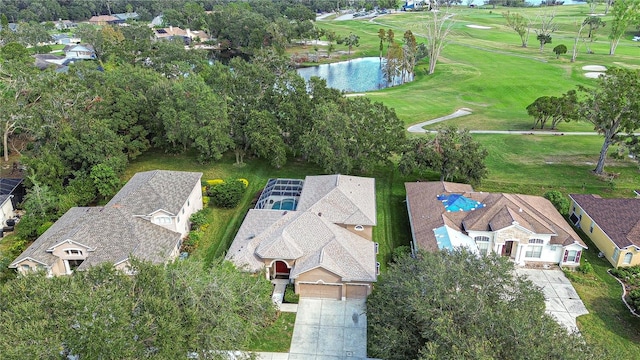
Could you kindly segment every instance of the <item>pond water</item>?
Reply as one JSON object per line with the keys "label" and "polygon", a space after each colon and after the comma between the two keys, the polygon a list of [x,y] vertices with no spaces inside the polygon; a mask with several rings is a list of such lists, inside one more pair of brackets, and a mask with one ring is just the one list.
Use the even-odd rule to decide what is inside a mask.
{"label": "pond water", "polygon": [[[380,61],[378,57],[366,57],[353,60],[298,69],[297,73],[307,81],[313,76],[316,76],[326,80],[328,87],[348,92],[363,92],[377,90],[385,88],[389,86],[384,77]],[[396,78],[393,85],[399,85],[400,79]]]}

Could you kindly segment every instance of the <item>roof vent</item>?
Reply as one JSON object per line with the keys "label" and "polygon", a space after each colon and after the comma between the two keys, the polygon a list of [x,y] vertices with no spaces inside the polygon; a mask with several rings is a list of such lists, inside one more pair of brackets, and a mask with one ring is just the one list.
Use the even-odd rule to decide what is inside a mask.
{"label": "roof vent", "polygon": [[319,211],[318,216],[321,217],[322,215],[321,211],[320,213]]}
{"label": "roof vent", "polygon": [[246,238],[250,240],[251,239],[255,238],[255,234],[251,234]]}
{"label": "roof vent", "polygon": [[519,212],[522,212],[523,211],[522,208],[519,208]]}
{"label": "roof vent", "polygon": [[285,215],[289,212],[288,211],[284,211],[282,215],[284,216]]}

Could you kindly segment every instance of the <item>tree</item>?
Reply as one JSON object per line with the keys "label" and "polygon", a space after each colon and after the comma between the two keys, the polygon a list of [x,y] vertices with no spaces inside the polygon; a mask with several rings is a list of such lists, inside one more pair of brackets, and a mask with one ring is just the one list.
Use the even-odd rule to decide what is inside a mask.
{"label": "tree", "polygon": [[558,211],[560,214],[567,215],[569,214],[570,202],[560,191],[556,190],[552,190],[544,193],[543,197],[550,201]]}
{"label": "tree", "polygon": [[200,161],[204,162],[219,159],[231,144],[229,137],[230,130],[225,101],[215,94],[199,75],[193,73],[182,79],[173,81],[167,95],[167,100],[160,104],[157,116],[162,123],[164,134],[156,137],[155,141],[173,151],[185,151],[191,147],[198,151]]}
{"label": "tree", "polygon": [[455,180],[468,183],[477,184],[486,176],[487,172],[484,160],[488,155],[487,150],[472,138],[468,130],[459,130],[453,126],[438,129],[434,137],[421,137],[410,140],[402,154],[399,164],[400,171],[404,174],[416,173],[421,176],[425,176],[429,170],[438,173],[441,181],[451,181]]}
{"label": "tree", "polygon": [[450,33],[453,26],[454,22],[450,20],[454,15],[447,12],[442,14],[439,12],[431,12],[427,15],[427,19],[423,24],[426,31],[427,45],[427,55],[429,59],[429,67],[428,74],[434,74],[437,60],[447,41],[448,36]]}
{"label": "tree", "polygon": [[131,276],[115,269],[111,263],[76,272],[71,276],[47,278],[43,272],[21,276],[0,286],[0,328],[3,332],[0,342],[0,351],[5,358],[21,358],[25,354],[37,354],[38,358],[51,359],[73,357],[99,359],[149,358],[172,359],[194,357],[201,359],[223,359],[224,354],[212,350],[238,350],[247,346],[250,339],[275,320],[276,312],[270,297],[271,285],[264,277],[241,272],[228,263],[217,261],[207,267],[196,261],[177,261],[173,263],[155,265],[133,260],[130,269]]}
{"label": "tree", "polygon": [[416,39],[411,30],[406,30],[403,37],[404,43],[402,47],[402,61],[401,65],[402,75],[402,82],[404,83],[407,78],[411,79],[414,73],[415,65],[417,61],[418,51],[418,47]]}
{"label": "tree", "polygon": [[386,34],[385,30],[381,28],[378,32],[378,36],[380,40],[379,45],[379,57],[380,61],[382,61],[383,45],[384,41],[386,38]]}
{"label": "tree", "polygon": [[520,36],[523,49],[527,47],[532,21],[528,18],[519,13],[512,13],[508,11],[502,14],[506,20],[507,26],[511,28]]}
{"label": "tree", "polygon": [[542,33],[537,35],[537,39],[540,43],[540,51],[542,52],[544,48],[545,44],[548,44],[552,43],[552,39],[551,35],[547,34],[542,34]]}
{"label": "tree", "polygon": [[560,97],[550,96],[543,96],[538,98],[526,108],[529,115],[535,118],[533,129],[539,124],[541,129],[543,130],[548,120],[552,120],[551,128],[556,129],[557,125],[562,121],[569,121],[575,118],[576,106],[577,99],[575,90],[571,90]]}
{"label": "tree", "polygon": [[[584,21],[578,25],[578,29],[576,35],[575,34],[572,50],[571,62],[575,62],[578,52],[578,43],[582,36],[582,33],[586,25],[585,22],[586,20]],[[589,48],[588,50],[588,54],[590,52]]]}
{"label": "tree", "polygon": [[621,38],[626,32],[628,27],[639,19],[640,13],[640,0],[618,0],[613,3],[613,10],[612,12],[613,18],[610,23],[611,25],[611,30],[609,35],[610,43],[610,49],[609,54],[613,56]]}
{"label": "tree", "polygon": [[604,140],[596,167],[593,171],[599,175],[603,173],[607,152],[610,146],[618,141],[618,134],[623,133],[631,133],[640,128],[640,119],[637,115],[640,111],[640,97],[636,94],[640,94],[640,71],[613,67],[607,70],[606,74],[598,79],[598,85],[594,88],[578,87],[579,96],[577,103],[576,117],[592,123],[596,131],[604,136]]}
{"label": "tree", "polygon": [[351,51],[354,46],[357,47],[360,45],[359,42],[360,37],[353,33],[351,33],[341,41],[348,47],[348,53],[350,56]]}
{"label": "tree", "polygon": [[386,81],[389,86],[394,85],[394,79],[400,76],[402,72],[403,54],[403,50],[398,44],[394,43],[387,52],[386,61],[382,69]]}
{"label": "tree", "polygon": [[387,43],[387,52],[389,51],[391,46],[394,42],[394,39],[395,35],[392,29],[390,27],[387,31],[386,37]]}
{"label": "tree", "polygon": [[568,49],[567,48],[565,45],[561,44],[553,48],[553,51],[556,55],[557,60],[561,54],[566,54]]}
{"label": "tree", "polygon": [[463,249],[449,252],[445,251],[433,253],[419,252],[416,258],[401,256],[389,266],[388,272],[379,276],[375,291],[367,298],[368,348],[371,356],[390,360],[421,359],[534,359],[548,358],[579,359],[599,359],[602,354],[597,353],[577,334],[571,334],[550,315],[545,312],[544,295],[528,280],[516,275],[513,264],[507,258],[492,254],[488,256],[478,256]]}
{"label": "tree", "polygon": [[550,44],[552,39],[551,34],[557,29],[557,25],[555,21],[555,10],[553,11],[547,11],[541,12],[537,15],[536,22],[538,22],[538,27],[535,31],[537,35],[537,39],[540,43],[540,51],[542,52],[545,44]]}
{"label": "tree", "polygon": [[102,163],[94,166],[91,170],[90,175],[95,187],[98,192],[104,199],[108,199],[112,197],[121,187],[121,182],[113,168],[106,163]]}

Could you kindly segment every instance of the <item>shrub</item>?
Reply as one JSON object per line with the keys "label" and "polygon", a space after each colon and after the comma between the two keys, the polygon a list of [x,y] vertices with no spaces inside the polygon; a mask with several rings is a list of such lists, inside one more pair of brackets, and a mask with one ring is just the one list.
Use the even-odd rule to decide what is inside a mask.
{"label": "shrub", "polygon": [[213,204],[218,207],[227,208],[233,208],[237,206],[246,190],[243,183],[239,181],[229,181],[213,186],[209,190],[208,195],[209,195]]}
{"label": "shrub", "polygon": [[292,303],[297,304],[299,301],[299,295],[295,294],[294,285],[288,283],[285,289],[285,290],[283,302],[286,303]]}
{"label": "shrub", "polygon": [[181,250],[181,251],[191,253],[197,248],[199,244],[203,234],[202,231],[196,230],[190,232],[185,240],[182,245]]}
{"label": "shrub", "polygon": [[226,182],[222,179],[215,179],[211,180],[206,180],[206,185],[211,186],[213,186],[225,183]]}
{"label": "shrub", "polygon": [[392,254],[392,261],[394,262],[401,258],[401,257],[409,255],[411,252],[411,248],[408,246],[402,245],[404,246],[399,246],[393,249]]}
{"label": "shrub", "polygon": [[584,274],[589,274],[594,272],[593,268],[591,264],[585,261],[585,262],[576,268],[576,270]]}
{"label": "shrub", "polygon": [[196,229],[202,228],[209,220],[209,216],[211,212],[211,210],[207,208],[203,208],[203,209],[196,212],[191,215],[189,220],[190,220],[192,226]]}
{"label": "shrub", "polygon": [[244,187],[247,188],[249,184],[249,181],[248,180],[243,178],[240,178],[236,180],[239,181],[242,183],[243,183]]}
{"label": "shrub", "polygon": [[546,192],[543,196],[544,198],[548,199],[561,214],[567,215],[569,211],[570,203],[568,199],[559,191],[555,190],[551,190]]}
{"label": "shrub", "polygon": [[629,304],[635,308],[636,310],[640,309],[640,289],[636,289],[629,292]]}
{"label": "shrub", "polygon": [[203,196],[203,207],[207,208],[210,201],[210,197],[206,196]]}

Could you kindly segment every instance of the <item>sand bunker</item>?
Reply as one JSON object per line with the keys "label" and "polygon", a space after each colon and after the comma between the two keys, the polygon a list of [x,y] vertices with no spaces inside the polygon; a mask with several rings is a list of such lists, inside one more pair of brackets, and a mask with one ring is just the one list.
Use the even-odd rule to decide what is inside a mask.
{"label": "sand bunker", "polygon": [[491,27],[485,26],[477,25],[469,24],[471,25],[466,25],[467,27],[477,29],[491,29]]}
{"label": "sand bunker", "polygon": [[597,79],[600,75],[604,75],[606,73],[602,72],[588,72],[584,75],[588,78]]}
{"label": "sand bunker", "polygon": [[604,66],[600,65],[586,65],[588,66],[583,66],[582,69],[583,70],[587,71],[602,72],[606,71],[608,69]]}

